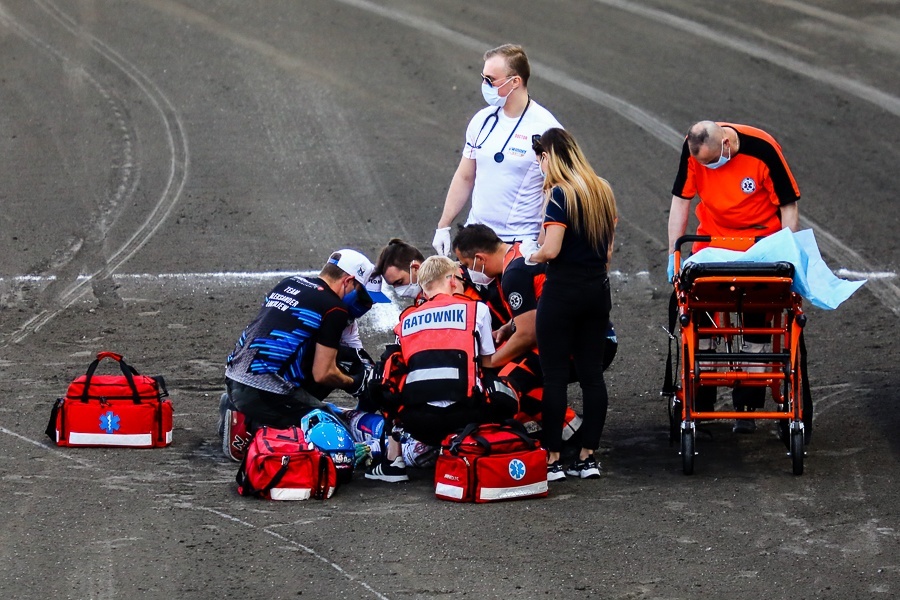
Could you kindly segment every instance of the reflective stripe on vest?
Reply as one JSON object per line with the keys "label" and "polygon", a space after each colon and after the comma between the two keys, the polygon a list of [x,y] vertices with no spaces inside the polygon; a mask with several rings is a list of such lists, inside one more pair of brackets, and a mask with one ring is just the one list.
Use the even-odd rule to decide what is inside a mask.
{"label": "reflective stripe on vest", "polygon": [[460,377],[460,371],[456,368],[444,367],[446,368],[430,368],[418,369],[410,373],[406,379],[406,383],[412,383],[421,381],[448,380],[458,381]]}

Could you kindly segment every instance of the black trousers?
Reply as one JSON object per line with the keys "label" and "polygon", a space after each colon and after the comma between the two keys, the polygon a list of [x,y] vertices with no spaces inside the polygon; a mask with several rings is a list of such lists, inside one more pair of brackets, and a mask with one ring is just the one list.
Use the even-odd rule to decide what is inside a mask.
{"label": "black trousers", "polygon": [[315,408],[328,409],[325,404],[301,388],[295,389],[291,395],[285,395],[277,394],[248,386],[236,381],[226,378],[226,384],[230,398],[236,409],[245,415],[248,432],[253,433],[259,428],[264,425],[281,429],[300,424],[301,418]]}
{"label": "black trousers", "polygon": [[425,404],[406,407],[399,413],[399,420],[403,428],[416,440],[432,446],[440,446],[444,438],[449,434],[460,430],[470,423],[484,423],[499,422],[511,417],[509,413],[495,410],[487,403],[482,402],[472,406],[468,406],[461,402],[456,402],[446,407],[441,407]]}
{"label": "black trousers", "polygon": [[562,426],[567,405],[567,388],[569,380],[571,360],[574,364],[583,399],[582,447],[596,451],[604,427],[608,408],[608,396],[603,374],[603,363],[611,301],[609,280],[606,273],[553,276],[552,267],[548,274],[536,312],[536,332],[541,366],[544,376],[543,417],[544,445],[549,451],[558,452],[562,450]]}

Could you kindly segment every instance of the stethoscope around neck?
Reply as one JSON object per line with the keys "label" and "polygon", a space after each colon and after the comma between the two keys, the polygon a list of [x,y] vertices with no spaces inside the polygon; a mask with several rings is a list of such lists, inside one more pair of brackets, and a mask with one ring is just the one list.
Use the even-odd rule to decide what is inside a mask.
{"label": "stethoscope around neck", "polygon": [[[499,112],[503,107],[498,107],[495,111],[486,117],[476,137],[476,144],[466,143],[475,150],[481,149],[483,145],[487,140],[499,122]],[[530,95],[526,106],[508,137],[499,151],[493,157],[495,162],[500,163],[505,159],[504,151],[522,120],[530,105]],[[478,140],[490,120],[494,120],[484,139],[479,144]]]}

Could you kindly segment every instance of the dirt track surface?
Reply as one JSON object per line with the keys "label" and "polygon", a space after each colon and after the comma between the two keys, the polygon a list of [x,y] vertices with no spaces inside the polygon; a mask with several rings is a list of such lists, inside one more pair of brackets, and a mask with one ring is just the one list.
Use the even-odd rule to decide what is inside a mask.
{"label": "dirt track surface", "polygon": [[[900,594],[898,346],[898,186],[900,114],[900,3],[772,0],[749,3],[580,0],[514,2],[318,0],[253,4],[234,2],[0,0],[0,333],[0,596],[12,598],[548,598],[891,598]],[[351,245],[371,255],[395,235],[428,249],[471,114],[482,106],[478,78],[483,50],[508,41],[524,43],[534,64],[530,92],[579,139],[596,168],[613,183],[622,214],[616,243],[613,314],[621,350],[607,378],[612,402],[602,447],[603,479],[553,485],[548,499],[479,506],[437,502],[429,470],[413,471],[411,483],[394,486],[355,479],[328,502],[270,503],[239,498],[232,481],[236,466],[222,457],[214,430],[225,356],[278,273],[318,269],[331,250]],[[803,224],[813,227],[830,268],[880,274],[835,312],[809,308],[810,375],[817,404],[815,432],[802,477],[792,476],[786,452],[769,427],[737,437],[723,421],[711,424],[699,435],[695,475],[684,477],[676,447],[669,447],[664,402],[658,397],[665,363],[665,224],[682,131],[702,117],[754,124],[777,136],[801,186]],[[155,451],[55,448],[43,435],[51,403],[102,348],[121,352],[142,372],[165,375],[177,410],[173,446]],[[388,340],[389,311],[364,320],[365,342],[375,351]]]}

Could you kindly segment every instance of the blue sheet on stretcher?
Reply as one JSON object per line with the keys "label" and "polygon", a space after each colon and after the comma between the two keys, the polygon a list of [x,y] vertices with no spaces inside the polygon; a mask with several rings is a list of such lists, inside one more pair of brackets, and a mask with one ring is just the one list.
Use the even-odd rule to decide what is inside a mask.
{"label": "blue sheet on stretcher", "polygon": [[688,258],[685,263],[729,262],[736,261],[769,263],[783,261],[793,263],[795,270],[792,289],[818,307],[825,309],[835,309],[867,281],[849,281],[838,278],[827,266],[821,256],[812,229],[792,233],[787,227],[781,231],[763,239],[744,252],[712,247],[707,247]]}

